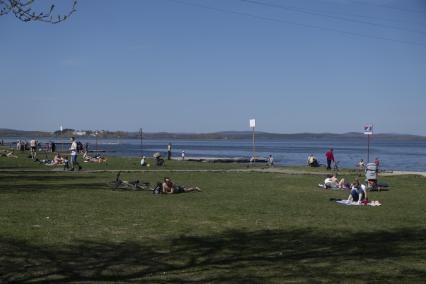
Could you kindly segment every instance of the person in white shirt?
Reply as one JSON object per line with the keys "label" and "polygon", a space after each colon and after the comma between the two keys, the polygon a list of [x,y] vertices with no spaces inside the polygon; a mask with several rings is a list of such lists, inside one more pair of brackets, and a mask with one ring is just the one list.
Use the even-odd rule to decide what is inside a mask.
{"label": "person in white shirt", "polygon": [[272,155],[269,155],[267,162],[267,165],[270,167],[274,166],[274,160]]}
{"label": "person in white shirt", "polygon": [[359,204],[364,201],[364,200],[368,202],[367,195],[366,187],[365,185],[360,183],[358,179],[357,178],[351,186],[351,192],[348,198],[348,201],[351,202],[356,202]]}
{"label": "person in white shirt", "polygon": [[140,165],[143,166],[147,166],[146,161],[145,162],[146,157],[144,156],[143,156],[140,162]]}
{"label": "person in white shirt", "polygon": [[71,171],[74,171],[75,166],[78,166],[78,170],[81,170],[82,168],[78,162],[77,160],[78,152],[77,142],[76,142],[74,137],[72,137],[71,140],[71,146],[69,150],[71,151]]}
{"label": "person in white shirt", "polygon": [[37,144],[38,144],[36,140],[34,139],[33,138],[30,142],[30,150],[32,159],[35,160],[37,155]]}
{"label": "person in white shirt", "polygon": [[319,167],[319,164],[317,158],[312,154],[311,153],[308,157],[307,162],[308,166],[313,167]]}

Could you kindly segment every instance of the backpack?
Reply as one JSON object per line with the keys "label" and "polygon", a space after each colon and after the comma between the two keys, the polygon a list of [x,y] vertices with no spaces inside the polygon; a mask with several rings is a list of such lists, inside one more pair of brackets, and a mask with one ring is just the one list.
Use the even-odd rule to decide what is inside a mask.
{"label": "backpack", "polygon": [[77,151],[80,152],[83,150],[83,145],[79,140],[77,143]]}

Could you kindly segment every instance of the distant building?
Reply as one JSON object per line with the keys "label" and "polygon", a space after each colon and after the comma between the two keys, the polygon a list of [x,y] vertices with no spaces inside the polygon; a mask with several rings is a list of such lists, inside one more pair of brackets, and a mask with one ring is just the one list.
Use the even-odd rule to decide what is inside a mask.
{"label": "distant building", "polygon": [[73,134],[77,136],[83,136],[87,134],[87,132],[85,131],[74,131]]}

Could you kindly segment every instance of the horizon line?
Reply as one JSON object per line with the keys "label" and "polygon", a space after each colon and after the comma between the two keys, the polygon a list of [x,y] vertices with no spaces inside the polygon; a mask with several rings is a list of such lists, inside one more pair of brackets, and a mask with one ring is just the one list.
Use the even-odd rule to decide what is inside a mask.
{"label": "horizon line", "polygon": [[[276,132],[262,131],[260,130],[255,132],[257,133],[277,135],[335,135],[356,134],[365,135],[363,131],[333,132],[289,132],[285,133],[281,132]],[[215,134],[238,133],[251,133],[251,130],[220,130],[222,131],[199,132],[182,132],[160,131],[147,131],[142,133],[153,134],[169,134],[192,135],[200,135]],[[426,137],[426,134],[414,134],[391,132],[379,132],[375,133],[373,132],[372,136],[377,135],[390,135],[407,136],[411,136]],[[0,131],[5,130],[11,131],[30,132],[44,132],[53,134],[54,132],[59,131],[59,129],[51,131],[47,130],[24,130],[8,128],[0,128]],[[125,130],[111,130],[103,129],[97,130],[85,129],[74,129],[76,131],[97,131],[120,132],[133,133],[137,133],[141,130],[135,130],[131,131]],[[72,129],[74,128],[67,128]]]}

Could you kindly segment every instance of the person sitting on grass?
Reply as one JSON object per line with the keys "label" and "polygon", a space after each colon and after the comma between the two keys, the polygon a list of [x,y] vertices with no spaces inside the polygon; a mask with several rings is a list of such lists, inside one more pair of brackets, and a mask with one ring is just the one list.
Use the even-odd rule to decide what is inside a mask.
{"label": "person sitting on grass", "polygon": [[307,161],[307,165],[311,167],[318,167],[320,166],[316,157],[312,154],[311,153],[308,157]]}
{"label": "person sitting on grass", "polygon": [[200,188],[196,186],[194,187],[189,187],[177,186],[177,185],[173,183],[171,179],[165,176],[164,181],[162,184],[162,193],[169,194],[173,194],[189,192],[197,191],[200,192],[201,190]]}
{"label": "person sitting on grass", "polygon": [[64,162],[64,160],[59,153],[56,153],[53,159],[52,164],[53,165],[62,165]]}
{"label": "person sitting on grass", "polygon": [[140,165],[144,167],[145,166],[147,166],[146,159],[145,155],[144,157],[143,155],[142,158],[140,162]]}
{"label": "person sitting on grass", "polygon": [[361,184],[357,178],[351,186],[351,192],[348,198],[348,201],[351,202],[356,202],[359,204],[363,201],[365,200],[366,202],[367,198],[367,193],[365,185]]}
{"label": "person sitting on grass", "polygon": [[68,156],[65,156],[63,159],[63,163],[64,167],[63,170],[66,171],[64,170],[69,170],[69,160]]}
{"label": "person sitting on grass", "polygon": [[363,159],[362,159],[357,163],[357,167],[360,171],[363,170],[361,171],[365,170],[365,163]]}

